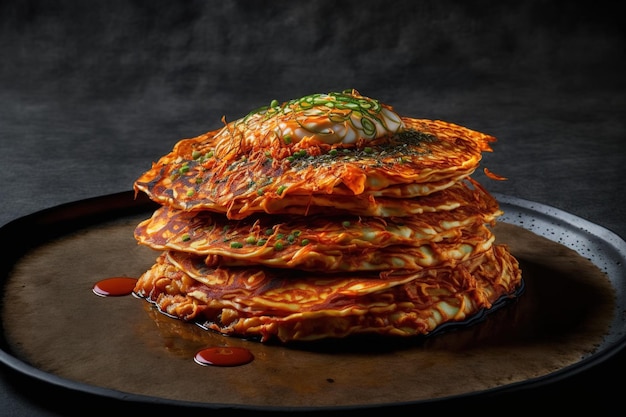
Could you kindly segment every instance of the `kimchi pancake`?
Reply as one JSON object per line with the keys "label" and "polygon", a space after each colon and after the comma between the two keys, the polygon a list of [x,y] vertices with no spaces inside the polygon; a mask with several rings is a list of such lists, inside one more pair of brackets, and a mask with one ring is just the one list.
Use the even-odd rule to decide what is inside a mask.
{"label": "kimchi pancake", "polygon": [[[305,98],[261,109],[218,129],[190,139],[180,140],[170,153],[164,156],[135,181],[134,187],[159,203],[187,210],[205,209],[226,212],[230,217],[241,218],[255,212],[281,212],[281,208],[310,207],[319,203],[329,207],[328,196],[364,196],[363,201],[391,197],[414,198],[442,190],[471,175],[478,166],[483,151],[491,151],[490,144],[496,138],[449,122],[401,117],[392,112],[390,107],[352,92],[324,95],[311,105],[304,106]],[[342,126],[349,132],[350,140],[337,137],[337,126]],[[364,126],[375,126],[370,133]],[[280,204],[281,199],[289,202]]]}
{"label": "kimchi pancake", "polygon": [[419,246],[392,245],[379,248],[326,248],[308,244],[303,247],[292,245],[279,249],[272,247],[255,248],[245,253],[239,253],[225,248],[221,251],[217,248],[211,251],[204,261],[208,265],[241,266],[263,265],[278,268],[290,268],[309,271],[324,271],[330,273],[345,271],[373,271],[416,270],[436,265],[454,264],[490,248],[495,239],[486,227],[482,226],[483,234],[468,234],[454,240],[426,243]]}
{"label": "kimchi pancake", "polygon": [[[490,226],[502,213],[496,200],[471,176],[496,138],[452,123],[399,116],[391,107],[349,89],[340,93],[316,94],[278,104],[277,100],[217,129],[179,142],[135,181],[134,188],[162,206],[136,227],[135,236],[138,243],[162,251],[155,264],[139,278],[134,293],[155,304],[162,312],[225,334],[284,342],[303,341],[360,334],[409,336],[429,334],[443,324],[467,320],[504,298],[514,298],[522,284],[519,264],[504,245],[496,245]],[[490,178],[503,179],[486,172]]]}
{"label": "kimchi pancake", "polygon": [[352,273],[344,274],[294,273],[286,269],[207,267],[201,257],[178,252],[163,252],[154,265],[140,277],[135,288],[135,293],[153,303],[163,312],[182,320],[196,322],[207,328],[226,334],[259,339],[264,342],[275,339],[282,342],[311,340],[360,334],[377,334],[391,336],[411,336],[428,334],[444,323],[462,321],[491,306],[502,297],[513,297],[521,284],[521,275],[517,261],[503,246],[495,245],[488,250],[452,267],[434,267],[412,272],[392,273]]}
{"label": "kimchi pancake", "polygon": [[140,223],[134,231],[138,242],[157,250],[174,250],[207,256],[207,264],[239,265],[260,264],[274,267],[332,271],[345,270],[415,269],[444,262],[461,260],[490,247],[494,237],[484,224],[494,220],[497,213],[481,211],[477,206],[464,206],[451,211],[397,218],[346,216],[292,216],[277,218],[268,215],[252,216],[242,220],[230,220],[220,214],[208,212],[187,212],[166,207],[157,209],[151,218]]}
{"label": "kimchi pancake", "polygon": [[356,196],[334,195],[316,195],[306,196],[292,195],[281,198],[261,198],[248,202],[246,206],[237,206],[234,200],[229,207],[224,208],[216,207],[211,211],[223,211],[230,219],[241,219],[251,214],[250,211],[257,213],[302,215],[306,216],[312,214],[328,214],[329,210],[338,213],[347,213],[360,216],[401,217],[419,214],[453,210],[464,205],[474,204],[484,209],[490,208],[496,210],[498,206],[497,201],[476,182],[470,177],[443,190],[424,196],[409,198],[399,198],[375,197],[371,195],[363,194]]}
{"label": "kimchi pancake", "polygon": [[429,212],[446,211],[455,209],[463,205],[476,204],[482,207],[497,207],[497,201],[476,182],[471,177],[460,181],[443,190],[425,196],[408,198],[375,197],[369,194],[354,196],[326,194],[271,196],[260,194],[249,200],[232,200],[226,206],[214,205],[207,200],[201,201],[191,209],[177,205],[174,200],[169,202],[161,201],[163,205],[186,211],[201,211],[206,210],[225,214],[228,218],[239,220],[254,214],[264,213],[271,214],[284,214],[305,216],[313,214],[326,213],[331,209],[335,213],[347,213],[360,216],[401,217]]}
{"label": "kimchi pancake", "polygon": [[466,259],[491,247],[494,237],[486,227],[480,226],[481,233],[465,233],[454,239],[408,246],[404,245],[390,245],[379,248],[373,247],[341,246],[325,246],[306,242],[304,245],[296,243],[290,244],[286,241],[280,240],[273,244],[238,246],[228,245],[214,245],[209,249],[204,262],[208,265],[239,266],[263,265],[278,268],[292,268],[300,270],[335,272],[342,271],[368,271],[409,269],[413,270],[440,264],[452,264]]}

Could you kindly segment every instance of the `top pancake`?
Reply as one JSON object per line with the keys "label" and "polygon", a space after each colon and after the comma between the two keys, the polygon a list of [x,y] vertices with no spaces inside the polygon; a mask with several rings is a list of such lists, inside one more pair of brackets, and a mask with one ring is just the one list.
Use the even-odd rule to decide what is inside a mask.
{"label": "top pancake", "polygon": [[[231,219],[241,219],[255,213],[273,213],[306,214],[323,211],[325,207],[337,207],[337,201],[354,201],[364,207],[375,206],[377,199],[403,199],[424,196],[447,188],[472,174],[480,162],[482,152],[491,151],[489,143],[495,141],[494,137],[446,122],[402,117],[393,112],[391,107],[352,91],[339,93],[318,94],[262,108],[217,130],[178,143],[135,182],[135,190],[144,192],[153,200],[161,204],[184,210],[206,210],[224,213]],[[401,208],[391,215],[404,215]],[[385,214],[363,212],[364,216]]]}

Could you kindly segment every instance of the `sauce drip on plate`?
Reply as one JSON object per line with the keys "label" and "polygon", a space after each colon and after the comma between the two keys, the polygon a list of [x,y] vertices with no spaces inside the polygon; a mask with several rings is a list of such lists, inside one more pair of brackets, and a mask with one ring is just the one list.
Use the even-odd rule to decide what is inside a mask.
{"label": "sauce drip on plate", "polygon": [[[231,347],[215,346],[202,349],[195,354],[194,361],[198,364],[204,366],[209,366],[232,367],[246,364],[252,361],[254,358],[253,354],[247,349],[242,347]],[[93,292],[97,295],[102,297],[123,296],[132,294],[138,279],[126,277],[111,277],[100,280],[93,285]]]}
{"label": "sauce drip on plate", "polygon": [[237,366],[246,364],[252,361],[254,357],[248,349],[239,347],[211,347],[200,350],[196,354],[193,360],[197,363],[204,366],[221,366],[225,367],[230,366]]}
{"label": "sauce drip on plate", "polygon": [[111,277],[98,281],[93,287],[93,291],[96,295],[104,297],[113,296],[124,296],[132,293],[137,281],[135,278],[123,277]]}

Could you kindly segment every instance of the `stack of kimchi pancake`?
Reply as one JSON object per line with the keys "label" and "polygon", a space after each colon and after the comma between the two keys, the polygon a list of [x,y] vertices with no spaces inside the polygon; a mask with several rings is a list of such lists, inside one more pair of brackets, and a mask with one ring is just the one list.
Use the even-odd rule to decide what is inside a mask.
{"label": "stack of kimchi pancake", "polygon": [[150,218],[138,224],[134,234],[138,242],[159,251],[155,264],[138,279],[135,294],[155,304],[163,313],[228,335],[278,342],[305,341],[361,334],[396,336],[427,335],[446,323],[461,323],[489,309],[500,300],[516,297],[523,281],[518,263],[505,246],[496,244],[490,228],[501,213],[498,202],[470,176],[495,138],[451,123],[399,116],[388,106],[351,90],[338,93],[316,94],[281,103],[274,102],[220,128],[194,138],[181,140],[134,183],[136,192],[143,192],[160,205]]}

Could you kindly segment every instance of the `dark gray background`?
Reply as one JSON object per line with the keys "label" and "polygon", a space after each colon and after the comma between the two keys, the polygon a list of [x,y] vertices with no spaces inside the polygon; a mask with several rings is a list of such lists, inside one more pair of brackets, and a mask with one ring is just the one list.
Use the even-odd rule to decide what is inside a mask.
{"label": "dark gray background", "polygon": [[[222,115],[230,121],[275,98],[281,101],[309,94],[352,88],[394,106],[399,113],[412,117],[443,119],[497,136],[493,154],[485,155],[484,166],[510,179],[504,182],[487,181],[480,173],[476,177],[490,190],[552,205],[603,226],[626,238],[625,158],[626,121],[626,37],[620,5],[606,1],[325,1],[0,1],[0,226],[20,217],[58,204],[131,189],[134,179],[178,140],[220,127]],[[597,407],[626,404],[616,396],[626,394],[624,354],[612,363],[546,388],[498,399],[516,408],[533,408],[541,399],[562,410],[588,404]],[[39,384],[4,368],[0,374],[0,415],[59,416],[75,411],[78,395]],[[107,411],[146,409],[88,399],[89,403]],[[54,392],[56,400],[41,399],[41,390]],[[488,413],[505,411],[471,403],[462,406],[487,407]],[[609,375],[621,378],[609,384]]]}

